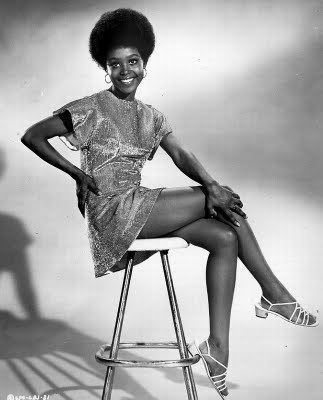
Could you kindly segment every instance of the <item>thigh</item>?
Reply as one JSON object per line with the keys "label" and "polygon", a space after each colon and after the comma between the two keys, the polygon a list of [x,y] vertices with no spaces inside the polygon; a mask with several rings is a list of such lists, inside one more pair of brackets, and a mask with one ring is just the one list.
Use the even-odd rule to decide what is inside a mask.
{"label": "thigh", "polygon": [[187,186],[189,187],[170,188],[166,188],[161,191],[149,216],[145,224],[138,237],[139,238],[150,238],[165,235],[192,222],[204,217],[205,217],[205,196],[202,186]]}
{"label": "thigh", "polygon": [[205,199],[204,190],[202,186],[188,186],[190,187],[170,188],[166,188],[162,190],[150,214],[146,223],[137,238],[150,238],[164,236],[178,236],[197,246],[210,250],[229,242],[236,237],[235,232],[224,220],[222,222],[214,218],[206,218]]}
{"label": "thigh", "polygon": [[174,236],[183,238],[188,242],[194,245],[205,249],[211,252],[218,251],[225,248],[231,248],[232,245],[236,246],[237,242],[237,236],[235,230],[226,223],[213,218],[201,218],[163,236]]}

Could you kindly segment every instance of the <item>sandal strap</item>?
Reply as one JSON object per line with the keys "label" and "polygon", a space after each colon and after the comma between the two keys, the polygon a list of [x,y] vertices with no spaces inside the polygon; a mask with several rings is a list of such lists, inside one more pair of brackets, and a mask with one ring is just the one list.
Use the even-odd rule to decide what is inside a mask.
{"label": "sandal strap", "polygon": [[271,307],[277,305],[285,305],[296,304],[296,307],[298,303],[297,302],[297,301],[292,302],[278,303],[273,303],[268,300],[263,294],[262,297],[265,301],[267,301],[270,306],[268,309],[269,311]]}
{"label": "sandal strap", "polygon": [[226,384],[224,383],[225,384],[217,385],[216,386],[217,388],[220,392],[226,389]]}
{"label": "sandal strap", "polygon": [[[298,304],[295,308],[295,309],[291,316],[289,320],[293,323],[292,319],[296,311],[298,311],[298,314],[295,324],[300,325],[308,325],[309,317],[309,313],[302,307]],[[302,322],[300,322],[298,321],[302,318]],[[303,318],[301,316],[303,313]]]}
{"label": "sandal strap", "polygon": [[304,315],[302,323],[303,326],[304,324],[306,319],[307,313],[304,309]]}
{"label": "sandal strap", "polygon": [[297,303],[295,308],[290,318],[288,319],[291,321],[292,321],[292,317],[293,319],[295,313],[298,311],[299,311],[297,319],[295,323],[297,324],[297,322],[299,318],[301,312],[301,308]]}
{"label": "sandal strap", "polygon": [[210,349],[208,341],[208,339],[205,339],[205,341],[207,349],[207,354],[199,353],[201,354],[203,358],[208,357],[209,357],[218,364],[225,368],[225,372],[213,376],[209,375],[209,376],[217,390],[221,393],[223,391],[227,389],[226,382],[227,368],[228,367],[223,364],[214,358],[210,353]]}
{"label": "sandal strap", "polygon": [[225,387],[226,385],[225,379],[220,380],[218,381],[214,381],[212,378],[212,382],[215,384],[219,383],[220,382],[224,381],[224,382],[218,385],[215,386],[218,388],[222,387],[221,386]]}
{"label": "sandal strap", "polygon": [[212,355],[211,357],[210,350],[208,340],[208,339],[205,340],[207,347],[208,354],[207,352],[207,354],[203,354],[203,355],[208,356],[214,360],[214,361],[220,365],[226,369],[224,370],[227,370],[227,366],[224,365],[213,357]]}
{"label": "sandal strap", "polygon": [[[224,375],[225,374],[223,374],[218,375],[214,375],[209,377],[213,379],[214,378],[218,378],[223,375]],[[225,376],[225,377],[218,380],[218,382],[225,380],[226,380],[226,373]]]}
{"label": "sandal strap", "polygon": [[216,378],[214,376],[212,377],[211,378],[214,383],[224,382],[223,381],[225,382],[226,380],[226,378],[220,379],[216,381],[213,380],[213,378]]}
{"label": "sandal strap", "polygon": [[309,319],[310,314],[296,301],[295,302],[277,303],[271,303],[263,294],[262,297],[269,305],[268,312],[273,306],[278,305],[288,305],[295,304],[295,307],[289,319],[290,322],[294,322],[292,320],[295,315],[296,312],[298,312],[296,321],[294,323],[298,325],[308,325]]}
{"label": "sandal strap", "polygon": [[[304,312],[301,307],[299,308],[298,309],[299,312],[298,317],[296,321],[296,325],[298,322],[298,318],[300,322],[301,320],[301,316],[303,313],[303,322],[304,320]],[[301,321],[300,324],[302,324]]]}
{"label": "sandal strap", "polygon": [[[223,375],[226,376],[227,374],[227,372],[224,372],[224,373],[216,375],[211,376],[211,378],[215,377],[219,377]],[[224,379],[226,378],[221,378]]]}
{"label": "sandal strap", "polygon": [[309,319],[308,315],[309,313],[305,310],[302,308],[301,307],[301,312],[303,312],[303,319],[301,325],[306,325],[306,323],[305,323],[307,316]]}

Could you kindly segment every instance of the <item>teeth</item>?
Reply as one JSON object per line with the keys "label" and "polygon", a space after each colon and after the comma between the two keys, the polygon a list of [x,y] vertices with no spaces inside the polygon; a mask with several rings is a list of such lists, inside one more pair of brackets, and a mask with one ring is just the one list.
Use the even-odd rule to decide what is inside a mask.
{"label": "teeth", "polygon": [[120,81],[123,83],[124,83],[128,84],[132,82],[134,78],[129,78],[131,79],[124,79]]}

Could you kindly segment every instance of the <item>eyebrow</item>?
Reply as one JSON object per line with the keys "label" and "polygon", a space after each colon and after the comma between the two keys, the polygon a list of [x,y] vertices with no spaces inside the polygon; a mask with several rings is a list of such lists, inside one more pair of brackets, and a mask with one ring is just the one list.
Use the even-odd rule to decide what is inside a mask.
{"label": "eyebrow", "polygon": [[[134,53],[135,54],[132,54],[128,56],[127,57],[127,58],[131,58],[131,57],[135,56],[139,57],[139,55]],[[107,59],[110,61],[113,60],[119,60],[119,58],[112,57]]]}

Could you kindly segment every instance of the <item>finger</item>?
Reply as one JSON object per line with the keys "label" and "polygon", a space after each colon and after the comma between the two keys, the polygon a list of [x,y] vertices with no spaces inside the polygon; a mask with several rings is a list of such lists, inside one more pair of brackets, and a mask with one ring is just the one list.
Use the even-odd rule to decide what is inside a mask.
{"label": "finger", "polygon": [[227,218],[231,222],[235,225],[238,226],[240,226],[240,224],[236,219],[232,211],[228,210],[223,210],[224,213]]}
{"label": "finger", "polygon": [[82,196],[81,191],[80,194],[78,196],[78,208],[82,215],[84,216],[84,210]]}
{"label": "finger", "polygon": [[89,192],[90,192],[88,188],[86,188],[84,192],[84,194],[82,198],[82,208],[84,214],[85,211],[85,206],[88,195],[89,197]]}
{"label": "finger", "polygon": [[217,212],[212,208],[207,208],[207,218],[213,218],[217,216]]}
{"label": "finger", "polygon": [[91,183],[90,181],[89,185],[89,189],[95,194],[98,195],[102,194],[102,193],[96,183],[92,177]]}
{"label": "finger", "polygon": [[81,203],[79,205],[79,209],[83,217],[85,216],[85,204]]}
{"label": "finger", "polygon": [[82,206],[82,204],[80,200],[78,202],[78,208],[84,218],[84,214],[85,210]]}
{"label": "finger", "polygon": [[232,196],[238,199],[240,199],[240,197],[237,193],[233,192],[232,191]]}
{"label": "finger", "polygon": [[78,188],[76,192],[77,192],[77,197],[78,203],[79,209],[81,204],[81,199],[82,193],[81,195],[81,190]]}
{"label": "finger", "polygon": [[210,218],[216,218],[217,216],[217,210],[216,212],[213,208],[210,213]]}
{"label": "finger", "polygon": [[79,199],[80,197],[80,209],[82,213],[82,215],[84,214],[86,198],[88,194],[88,189],[86,184],[84,184],[81,189]]}
{"label": "finger", "polygon": [[101,195],[102,193],[99,188],[95,185],[89,185],[89,190],[95,194],[97,195]]}
{"label": "finger", "polygon": [[233,211],[235,212],[244,218],[247,219],[247,216],[239,207],[235,206],[236,207],[232,207]]}
{"label": "finger", "polygon": [[237,200],[239,201],[236,201],[236,205],[241,208],[243,207],[243,204],[241,200]]}

